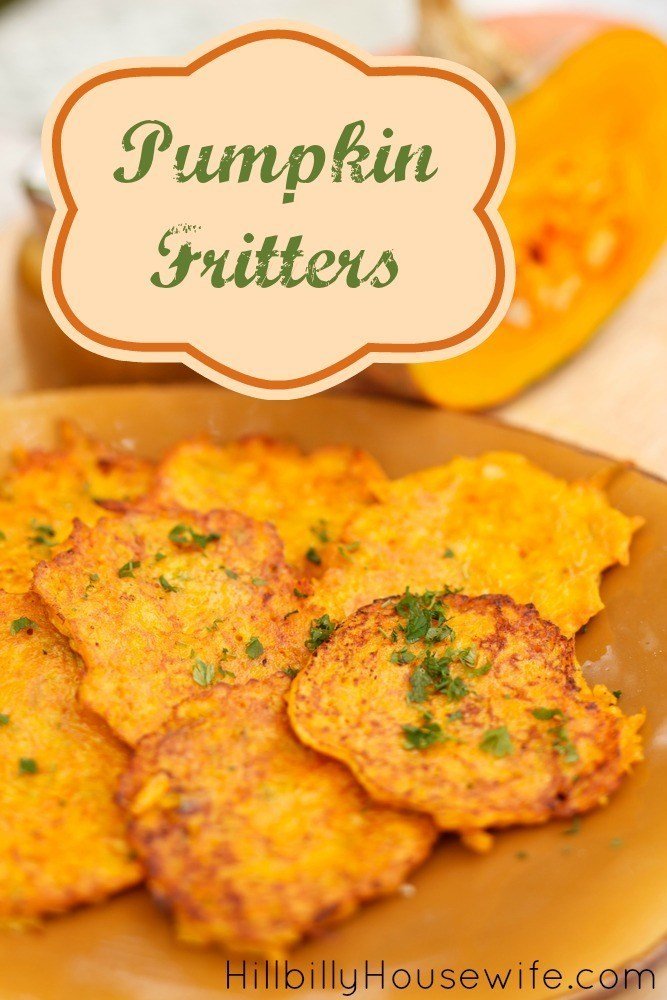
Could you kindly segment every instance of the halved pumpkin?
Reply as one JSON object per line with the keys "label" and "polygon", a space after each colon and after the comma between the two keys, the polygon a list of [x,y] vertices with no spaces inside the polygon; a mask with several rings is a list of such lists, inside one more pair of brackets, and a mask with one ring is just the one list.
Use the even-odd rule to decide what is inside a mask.
{"label": "halved pumpkin", "polygon": [[514,245],[517,267],[516,291],[506,319],[484,344],[462,356],[442,362],[375,366],[371,377],[391,389],[454,408],[468,410],[486,408],[506,401],[569,357],[586,342],[643,275],[667,236],[667,46],[651,35],[631,28],[617,28],[597,34],[571,53],[544,80],[510,105],[517,141],[516,167],[501,211]]}

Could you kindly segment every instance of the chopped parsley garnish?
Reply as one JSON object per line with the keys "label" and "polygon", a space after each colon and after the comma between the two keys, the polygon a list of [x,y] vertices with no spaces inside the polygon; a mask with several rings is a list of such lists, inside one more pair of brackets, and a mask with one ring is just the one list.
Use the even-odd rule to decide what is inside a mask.
{"label": "chopped parsley garnish", "polygon": [[310,627],[310,632],[309,637],[305,642],[306,647],[313,653],[323,642],[329,639],[338,626],[338,622],[332,620],[327,613],[319,618],[312,621]]}
{"label": "chopped parsley garnish", "polygon": [[512,754],[514,749],[510,735],[505,725],[497,728],[488,730],[485,732],[479,744],[481,750],[494,756],[500,758]]}
{"label": "chopped parsley garnish", "polygon": [[10,714],[0,713],[0,726],[5,726],[9,724],[10,720]]}
{"label": "chopped parsley garnish", "polygon": [[238,579],[239,574],[232,569],[224,566],[220,568],[222,568],[227,576],[231,579]]}
{"label": "chopped parsley garnish", "polygon": [[455,554],[452,548],[448,547],[444,552],[443,554],[443,558],[447,558],[447,559],[456,557],[455,556]]}
{"label": "chopped parsley garnish", "polygon": [[414,643],[422,640],[429,644],[445,640],[451,641],[454,636],[453,630],[447,623],[446,609],[441,599],[447,593],[430,591],[422,594],[413,594],[407,589],[405,593],[394,606],[398,616],[404,619],[404,624],[400,626],[407,643]]}
{"label": "chopped parsley garnish", "polygon": [[6,541],[6,534],[2,531],[0,531],[0,541],[2,542]]}
{"label": "chopped parsley garnish", "polygon": [[354,541],[349,543],[341,544],[338,547],[339,554],[345,559],[350,560],[353,553],[355,553],[359,548],[361,543],[358,541]]}
{"label": "chopped parsley garnish", "polygon": [[256,659],[260,657],[264,651],[264,647],[258,637],[252,637],[246,645],[245,648],[246,655],[251,659]]}
{"label": "chopped parsley garnish", "polygon": [[421,726],[405,725],[402,728],[404,739],[404,748],[408,750],[424,750],[435,744],[445,740],[445,735],[441,727],[433,718],[429,712],[422,714]]}
{"label": "chopped parsley garnish", "polygon": [[449,701],[459,701],[469,693],[469,689],[463,678],[452,676],[450,668],[452,663],[458,660],[459,652],[455,647],[448,647],[441,656],[437,656],[431,649],[427,650],[423,660],[414,670],[410,678],[411,690],[408,696],[408,700],[417,702],[426,700],[431,693],[443,694]]}
{"label": "chopped parsley garnish", "polygon": [[213,683],[216,674],[216,670],[215,666],[200,659],[197,659],[193,667],[192,674],[194,681],[202,687],[209,686]]}
{"label": "chopped parsley garnish", "polygon": [[15,636],[22,631],[25,630],[29,632],[38,628],[38,625],[33,621],[27,617],[21,617],[11,622],[9,630],[11,635]]}
{"label": "chopped parsley garnish", "polygon": [[168,537],[173,544],[180,546],[184,546],[193,545],[203,550],[207,545],[220,539],[220,535],[216,533],[203,534],[196,531],[192,527],[185,524],[178,524],[169,532]]}
{"label": "chopped parsley garnish", "polygon": [[614,697],[617,701],[621,699],[622,695],[622,691],[620,690],[613,690],[612,693]]}
{"label": "chopped parsley garnish", "polygon": [[259,577],[253,577],[251,580],[252,584],[259,587],[267,586],[267,581],[263,578]]}
{"label": "chopped parsley garnish", "polygon": [[294,609],[284,614],[283,619],[283,620],[287,620],[290,617],[294,615],[299,613],[299,609]]}
{"label": "chopped parsley garnish", "polygon": [[536,719],[544,721],[550,720],[557,716],[563,715],[560,709],[551,709],[543,707],[538,707],[531,712]]}
{"label": "chopped parsley garnish", "polygon": [[134,570],[140,567],[141,562],[137,560],[130,560],[118,570],[118,576],[121,578],[134,578]]}
{"label": "chopped parsley garnish", "polygon": [[293,592],[294,596],[298,598],[305,598],[308,596],[307,593],[300,591],[296,586],[293,590]]}
{"label": "chopped parsley garnish", "polygon": [[173,593],[177,592],[177,588],[170,583],[165,577],[164,575],[159,575],[159,581],[160,585],[164,591]]}
{"label": "chopped parsley garnish", "polygon": [[19,774],[32,775],[36,774],[38,771],[38,766],[36,761],[32,758],[19,758],[18,766]]}
{"label": "chopped parsley garnish", "polygon": [[166,558],[166,554],[160,551],[155,554],[155,561],[158,562],[163,560]]}
{"label": "chopped parsley garnish", "polygon": [[408,701],[419,703],[426,701],[431,690],[432,684],[431,678],[423,666],[417,666],[410,676],[410,690],[408,696]]}
{"label": "chopped parsley garnish", "polygon": [[320,565],[322,561],[321,556],[317,549],[313,547],[309,547],[305,554],[306,559],[310,562],[315,565]]}
{"label": "chopped parsley garnish", "polygon": [[490,672],[492,665],[491,661],[487,661],[487,662],[479,667],[467,667],[469,674],[473,677],[478,678],[487,674]]}
{"label": "chopped parsley garnish", "polygon": [[283,668],[283,673],[292,679],[296,677],[299,671],[295,668],[291,667]]}
{"label": "chopped parsley garnish", "polygon": [[321,543],[325,544],[331,541],[328,529],[328,524],[326,520],[320,519],[315,525],[311,526],[310,530]]}
{"label": "chopped parsley garnish", "polygon": [[391,653],[390,662],[397,664],[408,664],[416,659],[416,655],[408,650],[407,646],[405,646],[400,650],[395,650]]}
{"label": "chopped parsley garnish", "polygon": [[576,763],[579,759],[579,755],[575,745],[570,739],[565,725],[560,725],[549,730],[549,734],[553,736],[553,747],[559,755],[563,757],[566,763]]}
{"label": "chopped parsley garnish", "polygon": [[29,541],[34,544],[39,544],[47,546],[51,546],[55,544],[53,540],[56,534],[55,530],[49,524],[40,524],[33,520],[30,527],[35,531],[35,535],[29,538]]}

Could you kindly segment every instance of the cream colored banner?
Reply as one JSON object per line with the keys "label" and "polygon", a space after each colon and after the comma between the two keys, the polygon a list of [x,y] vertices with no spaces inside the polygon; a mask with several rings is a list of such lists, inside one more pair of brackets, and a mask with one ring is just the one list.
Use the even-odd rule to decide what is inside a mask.
{"label": "cream colored banner", "polygon": [[473,349],[495,329],[509,306],[515,276],[512,249],[498,210],[513,165],[514,139],[509,114],[499,96],[481,77],[458,65],[427,59],[380,59],[300,25],[271,22],[219,39],[181,61],[139,60],[100,67],[72,83],[54,104],[44,127],[43,152],[57,209],[44,260],[43,279],[48,305],[63,330],[81,345],[104,356],[139,361],[181,361],[215,381],[257,397],[292,398],[323,390],[375,362],[434,360]]}

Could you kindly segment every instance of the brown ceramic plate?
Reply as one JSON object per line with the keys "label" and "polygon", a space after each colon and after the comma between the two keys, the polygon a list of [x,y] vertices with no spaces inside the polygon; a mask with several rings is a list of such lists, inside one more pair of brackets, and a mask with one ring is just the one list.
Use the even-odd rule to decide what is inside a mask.
{"label": "brown ceramic plate", "polygon": [[[618,474],[610,490],[613,503],[629,514],[643,514],[648,524],[633,544],[631,565],[608,572],[602,588],[606,608],[576,641],[588,677],[623,691],[623,707],[630,712],[647,706],[646,759],[606,808],[584,818],[578,833],[561,824],[503,833],[490,856],[476,857],[453,842],[445,842],[413,880],[415,892],[373,905],[323,938],[296,951],[291,961],[307,975],[326,958],[349,977],[367,961],[373,973],[386,961],[385,994],[394,995],[389,976],[396,966],[410,971],[414,982],[400,996],[428,996],[415,983],[416,969],[427,983],[430,969],[445,969],[502,972],[515,968],[503,998],[577,996],[573,975],[578,969],[621,969],[653,962],[667,929],[667,688],[665,681],[665,598],[667,591],[667,484],[632,469]],[[68,417],[110,442],[155,457],[180,437],[204,431],[226,438],[253,431],[290,436],[306,447],[332,442],[353,442],[370,450],[394,476],[446,460],[459,453],[472,455],[488,449],[509,449],[522,453],[557,475],[571,478],[590,475],[609,465],[609,460],[488,420],[377,400],[325,396],[291,403],[256,402],[210,387],[170,386],[74,390],[0,401],[3,444],[49,445],[55,418]],[[41,934],[0,936],[0,997],[5,1000],[198,1000],[244,995],[237,977],[227,987],[225,954],[213,951],[200,952],[175,943],[168,924],[141,890],[49,923]],[[564,973],[563,989],[529,991],[527,970],[533,960]],[[372,978],[366,993],[360,977],[357,996],[380,997],[380,981]],[[471,991],[459,987],[435,995],[470,996]],[[483,985],[471,992],[474,997],[498,996]],[[249,962],[246,994],[252,993],[253,962]],[[322,995],[307,986],[290,996]],[[517,972],[524,967],[524,990],[518,990]],[[228,971],[240,972],[240,959],[234,959]],[[581,985],[594,982],[588,973]]]}

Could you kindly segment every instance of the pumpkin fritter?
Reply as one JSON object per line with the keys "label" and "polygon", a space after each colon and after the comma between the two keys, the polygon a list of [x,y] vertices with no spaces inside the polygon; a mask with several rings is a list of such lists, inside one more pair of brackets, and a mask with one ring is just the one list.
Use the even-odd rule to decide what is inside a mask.
{"label": "pumpkin fritter", "polygon": [[541,619],[534,607],[517,605],[509,597],[427,593],[418,596],[408,592],[401,597],[373,603],[348,618],[296,678],[289,694],[290,718],[298,736],[309,745],[346,763],[375,800],[398,807],[416,809],[431,815],[442,830],[463,831],[543,822],[553,817],[568,817],[605,803],[633,763],[642,757],[638,731],[644,716],[625,717],[606,687],[589,688],[575,659],[573,639],[564,638],[555,626]]}
{"label": "pumpkin fritter", "polygon": [[92,529],[75,523],[68,551],[37,567],[34,585],[48,606],[53,622],[69,639],[84,661],[85,672],[79,693],[82,700],[107,721],[115,732],[130,745],[159,727],[179,701],[214,683],[235,684],[298,668],[305,655],[302,592],[284,560],[282,545],[274,529],[234,511],[217,511],[206,515],[144,505],[99,521]]}
{"label": "pumpkin fritter", "polygon": [[131,767],[121,785],[121,800],[130,813],[130,838],[146,867],[149,889],[172,912],[180,939],[197,944],[221,943],[233,949],[277,955],[301,940],[352,914],[361,903],[396,891],[408,873],[427,856],[435,838],[435,826],[425,817],[374,805],[346,768],[298,743],[289,726],[284,700],[288,681],[283,677],[228,689],[215,688],[178,706],[164,729],[141,740]]}
{"label": "pumpkin fritter", "polygon": [[75,517],[92,526],[105,512],[102,503],[135,499],[148,489],[152,473],[150,464],[127,454],[120,455],[100,443],[85,436],[73,425],[64,424],[60,426],[62,446],[52,451],[28,451],[18,448],[13,455],[13,464],[0,483],[0,588],[15,593],[24,593],[30,588],[33,570],[37,564],[61,551],[70,534]]}
{"label": "pumpkin fritter", "polygon": [[118,779],[128,764],[129,753],[100,720],[77,703],[76,694],[81,669],[65,640],[51,627],[43,604],[34,593],[20,596],[0,592],[0,869],[0,924],[19,926],[82,904],[95,902],[138,882],[142,874],[127,842],[124,817],[114,798]]}
{"label": "pumpkin fritter", "polygon": [[288,561],[301,572],[316,573],[326,549],[337,545],[343,524],[359,509],[375,502],[386,481],[386,476],[376,461],[367,452],[347,446],[321,447],[306,455],[293,444],[256,435],[219,446],[205,438],[180,443],[167,455],[158,468],[155,496],[158,501],[200,511],[229,507],[274,524],[283,540]]}
{"label": "pumpkin fritter", "polygon": [[414,591],[444,587],[463,588],[467,594],[503,593],[522,603],[534,603],[542,616],[571,636],[603,607],[598,589],[602,571],[615,563],[628,564],[630,540],[643,519],[627,517],[612,507],[597,482],[567,482],[542,471],[522,456],[509,453],[490,453],[477,458],[457,458],[446,465],[412,474],[388,484],[383,501],[358,513],[345,528],[342,539],[345,559],[334,553],[329,568],[319,582],[316,594],[319,603],[338,619],[387,594],[400,593],[408,586]]}

